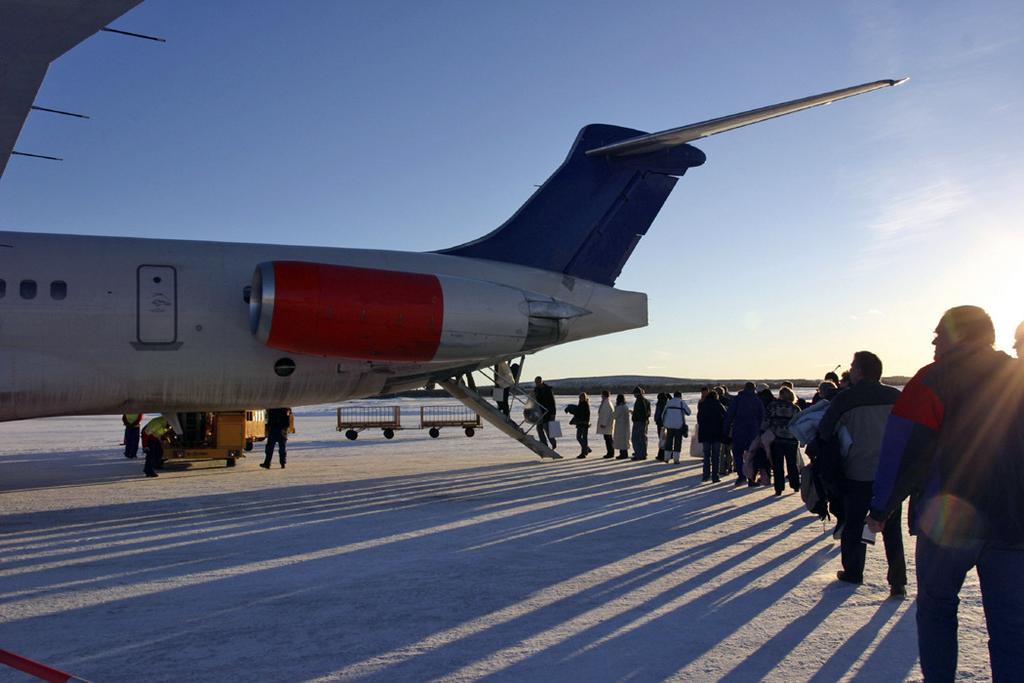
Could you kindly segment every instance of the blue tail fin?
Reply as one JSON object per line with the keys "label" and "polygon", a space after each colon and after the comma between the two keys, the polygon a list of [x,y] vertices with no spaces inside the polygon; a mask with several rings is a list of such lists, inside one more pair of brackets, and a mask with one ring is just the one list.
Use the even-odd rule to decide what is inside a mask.
{"label": "blue tail fin", "polygon": [[494,231],[476,240],[438,252],[445,254],[511,263],[557,272],[612,286],[636,245],[651,225],[680,176],[689,168],[703,164],[706,158],[700,150],[685,144],[668,149],[626,156],[587,156],[586,151],[643,135],[642,131],[594,123],[581,130],[566,160],[511,218]]}

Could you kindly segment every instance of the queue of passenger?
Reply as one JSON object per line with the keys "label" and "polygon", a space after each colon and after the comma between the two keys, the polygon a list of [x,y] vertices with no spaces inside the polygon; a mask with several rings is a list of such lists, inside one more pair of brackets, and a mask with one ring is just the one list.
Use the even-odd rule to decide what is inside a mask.
{"label": "queue of passenger", "polygon": [[[963,305],[946,311],[935,330],[935,361],[921,369],[902,391],[882,383],[882,360],[871,351],[857,351],[845,373],[828,373],[809,402],[797,398],[791,382],[782,383],[776,396],[767,385],[748,382],[734,397],[715,387],[703,387],[697,409],[697,436],[703,452],[702,482],[719,482],[722,472],[721,449],[731,447],[736,486],[772,485],[777,497],[788,487],[808,494],[808,506],[820,490],[824,495],[819,514],[837,516],[833,538],[840,541],[842,567],[836,580],[855,585],[863,582],[867,548],[881,532],[891,598],[907,596],[907,569],[901,526],[903,500],[911,496],[908,515],[912,535],[916,535],[917,627],[921,668],[926,681],[952,681],[957,672],[957,615],[960,589],[969,570],[977,568],[988,630],[992,680],[1017,681],[1024,670],[1024,594],[1017,584],[1024,569],[1024,371],[1024,322],[1017,328],[1014,341],[1017,360],[994,349],[994,326],[983,309]],[[625,460],[627,430],[631,428],[634,460],[646,460],[646,431],[652,408],[638,386],[631,415],[622,395],[602,413],[599,432],[612,435],[605,458],[617,447]],[[659,395],[654,414],[659,436],[659,460],[676,463],[688,408],[678,392],[673,396]],[[810,466],[802,469],[798,443],[806,443]]]}

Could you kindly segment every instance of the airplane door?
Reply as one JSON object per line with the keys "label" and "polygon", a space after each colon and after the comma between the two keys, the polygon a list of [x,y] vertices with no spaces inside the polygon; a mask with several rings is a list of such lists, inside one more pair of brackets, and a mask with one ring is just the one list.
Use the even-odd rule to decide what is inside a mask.
{"label": "airplane door", "polygon": [[150,265],[140,265],[137,271],[137,338],[139,344],[173,344],[177,342],[176,269],[170,266]]}

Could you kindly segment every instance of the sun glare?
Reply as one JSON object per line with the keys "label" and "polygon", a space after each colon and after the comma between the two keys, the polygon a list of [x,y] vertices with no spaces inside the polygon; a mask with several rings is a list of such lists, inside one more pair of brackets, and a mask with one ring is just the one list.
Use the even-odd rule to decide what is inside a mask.
{"label": "sun glare", "polygon": [[973,249],[963,261],[963,276],[959,280],[967,285],[957,295],[958,303],[979,305],[984,308],[992,318],[995,327],[997,348],[1012,351],[1014,330],[1024,317],[1024,271],[1021,267],[1021,258],[1024,253],[1024,237],[1003,232],[995,239],[987,240],[985,245]]}

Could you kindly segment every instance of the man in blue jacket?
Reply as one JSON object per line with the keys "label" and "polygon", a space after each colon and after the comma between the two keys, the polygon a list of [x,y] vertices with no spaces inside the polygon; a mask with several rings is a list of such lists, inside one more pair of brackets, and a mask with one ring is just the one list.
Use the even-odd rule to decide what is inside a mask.
{"label": "man in blue jacket", "polygon": [[935,362],[922,368],[906,386],[888,418],[876,475],[868,525],[877,532],[905,497],[911,496],[909,515],[912,534],[916,535],[917,623],[921,668],[926,681],[953,681],[957,666],[957,626],[958,594],[968,571],[977,568],[988,632],[993,681],[1019,681],[1024,673],[1024,590],[1020,587],[1024,571],[1024,374],[1021,362],[993,349],[994,330],[990,317],[979,307],[961,306],[946,311],[935,330]]}
{"label": "man in blue jacket", "polygon": [[755,385],[751,382],[747,382],[742,391],[735,395],[729,406],[726,417],[724,430],[726,434],[731,434],[734,466],[738,476],[734,486],[740,486],[747,481],[743,473],[743,452],[759,434],[764,417],[764,404],[755,393]]}

